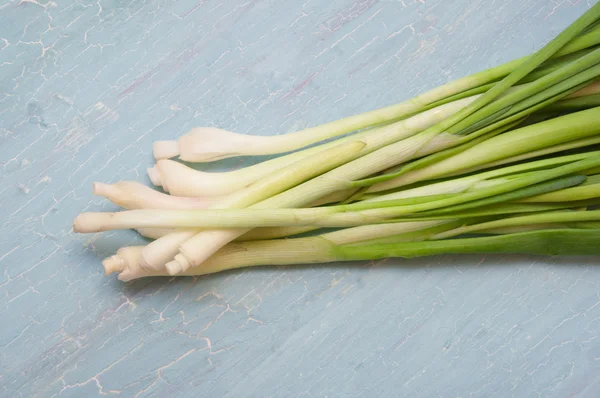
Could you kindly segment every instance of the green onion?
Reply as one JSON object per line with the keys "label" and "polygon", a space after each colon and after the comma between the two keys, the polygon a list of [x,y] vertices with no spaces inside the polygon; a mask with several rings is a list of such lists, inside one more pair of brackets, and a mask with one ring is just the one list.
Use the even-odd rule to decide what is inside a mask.
{"label": "green onion", "polygon": [[568,142],[591,137],[600,134],[600,125],[597,121],[600,116],[600,107],[590,109],[566,115],[515,130],[493,137],[467,149],[462,152],[420,169],[408,172],[396,178],[372,186],[367,192],[375,192],[390,189],[420,181],[437,178],[480,165],[504,159]]}
{"label": "green onion", "polygon": [[[534,231],[487,237],[452,239],[433,241],[417,241],[354,245],[337,245],[324,238],[315,239],[305,238],[234,243],[226,246],[204,263],[202,267],[192,268],[182,273],[182,275],[203,275],[245,267],[271,265],[289,265],[346,261],[374,260],[391,257],[410,258],[443,254],[474,253],[514,253],[544,255],[600,255],[600,229],[544,229]],[[142,277],[169,275],[166,271],[147,271],[136,267],[136,257],[141,252],[141,247],[130,247],[120,252],[117,259],[110,258],[104,262],[107,275],[111,272],[121,272],[118,279],[128,281]],[[132,268],[125,268],[123,257],[127,259]]]}
{"label": "green onion", "polygon": [[290,154],[235,171],[220,173],[208,173],[195,170],[187,166],[170,160],[160,160],[148,173],[153,184],[161,187],[172,195],[209,197],[230,194],[239,190],[279,169],[345,142],[361,141],[366,143],[364,150],[355,157],[371,152],[408,137],[412,136],[457,112],[471,102],[475,101],[477,97],[471,97],[452,102],[388,125],[376,127],[332,142],[298,152]]}
{"label": "green onion", "polygon": [[[118,272],[121,280],[157,275],[197,275],[246,266],[307,263],[433,255],[446,253],[493,252],[545,254],[600,254],[600,83],[600,2],[543,47],[531,55],[458,80],[398,104],[285,135],[270,137],[250,136],[213,128],[197,128],[176,141],[159,141],[153,146],[157,164],[147,171],[152,182],[171,195],[160,193],[135,182],[94,183],[94,192],[127,209],[118,213],[82,213],[74,220],[74,231],[86,233],[131,228],[154,240],[146,246],[123,247],[103,262],[106,273]],[[204,162],[236,156],[275,154],[304,149],[231,172],[215,173],[200,172],[167,158],[179,156],[181,160]],[[326,233],[322,228],[338,228]]]}
{"label": "green onion", "polygon": [[600,249],[600,230],[577,230],[570,229],[566,230],[545,230],[489,237],[457,239],[372,246],[365,245],[353,246],[347,246],[340,250],[336,250],[338,257],[336,261],[345,260],[352,260],[379,259],[389,257],[396,257],[409,258],[441,254],[462,253],[513,253],[547,255],[600,255]]}
{"label": "green onion", "polygon": [[524,226],[542,224],[547,224],[579,222],[600,221],[600,211],[569,211],[565,212],[552,212],[514,217],[461,227],[437,234],[431,239],[439,239],[461,235],[496,228],[505,227]]}

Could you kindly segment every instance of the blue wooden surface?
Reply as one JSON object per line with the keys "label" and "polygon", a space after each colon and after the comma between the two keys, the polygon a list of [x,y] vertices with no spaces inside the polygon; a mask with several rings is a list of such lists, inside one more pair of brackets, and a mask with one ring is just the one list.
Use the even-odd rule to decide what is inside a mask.
{"label": "blue wooden surface", "polygon": [[[541,46],[592,5],[592,0],[333,0],[216,0],[92,1],[4,0],[0,1],[0,375],[0,396],[94,396],[319,397],[376,396],[481,397],[595,397],[600,389],[600,270],[595,259],[540,258],[531,256],[442,256],[417,260],[302,267],[251,269],[198,278],[147,279],[128,284],[103,276],[99,260],[122,246],[142,241],[129,231],[83,236],[71,233],[71,221],[78,212],[115,208],[90,194],[92,181],[148,180],[144,170],[152,164],[151,141],[180,135],[195,126],[212,125],[251,134],[281,134],[402,100],[445,82],[525,54]],[[223,166],[243,164],[237,159]]]}

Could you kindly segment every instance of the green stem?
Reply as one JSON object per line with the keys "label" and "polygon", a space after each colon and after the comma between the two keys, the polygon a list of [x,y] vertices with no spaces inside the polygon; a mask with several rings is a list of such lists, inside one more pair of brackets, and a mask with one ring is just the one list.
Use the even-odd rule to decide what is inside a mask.
{"label": "green stem", "polygon": [[584,200],[596,198],[600,198],[600,183],[597,184],[585,185],[563,189],[548,193],[536,195],[519,200],[519,202],[525,203],[536,202],[542,202],[546,203],[551,202],[563,202]]}
{"label": "green stem", "polygon": [[555,103],[551,105],[544,109],[545,112],[560,112],[573,111],[591,108],[593,107],[600,106],[600,94],[594,94],[585,96],[562,100]]}
{"label": "green stem", "polygon": [[586,177],[582,175],[576,175],[559,178],[549,181],[536,184],[505,193],[458,205],[450,206],[433,212],[425,213],[425,215],[434,216],[453,213],[496,204],[506,202],[510,202],[529,197],[541,195],[571,187],[578,185],[585,181]]}
{"label": "green stem", "polygon": [[589,147],[600,143],[600,136],[595,136],[567,142],[562,144],[556,145],[519,155],[513,156],[493,162],[476,166],[446,175],[445,178],[466,174],[485,169],[490,169],[499,166],[517,162],[560,152],[567,151],[573,149]]}
{"label": "green stem", "polygon": [[[542,182],[551,180],[571,174],[578,173],[600,164],[600,157],[592,157],[564,165],[547,170],[541,170],[537,172],[499,184],[490,186],[473,191],[464,193],[456,197],[444,199],[433,202],[401,207],[388,214],[385,209],[379,209],[380,216],[384,215],[389,218],[407,214],[423,212],[461,204],[498,195],[506,194],[519,189],[523,189]],[[381,202],[368,202],[371,203],[386,203],[386,200]],[[375,210],[367,210],[367,212],[372,212]],[[351,206],[355,206],[359,204],[352,204]]]}
{"label": "green stem", "polygon": [[374,192],[386,190],[420,181],[438,178],[478,166],[575,140],[594,136],[600,133],[600,126],[597,122],[600,117],[600,107],[590,109],[562,116],[557,118],[516,129],[491,138],[460,153],[423,168],[406,173],[388,181],[372,186],[368,192]]}
{"label": "green stem", "polygon": [[537,213],[569,209],[575,206],[571,203],[559,203],[555,204],[537,203],[530,204],[510,203],[504,203],[489,206],[485,206],[472,210],[450,214],[430,215],[425,216],[420,214],[414,215],[410,215],[404,218],[403,221],[430,221],[435,220],[464,219],[475,219],[484,217],[503,216],[514,214],[531,213]]}
{"label": "green stem", "polygon": [[[545,169],[585,159],[596,156],[600,156],[600,151],[592,151],[583,153],[550,158],[494,169],[476,174],[458,178],[448,178],[436,183],[428,183],[409,189],[404,189],[386,194],[382,194],[364,200],[370,202],[392,200],[406,197],[427,196],[442,194],[466,192],[466,191],[479,189],[481,183],[495,183],[501,177],[520,175],[527,172]],[[587,170],[585,174],[591,174]]]}
{"label": "green stem", "polygon": [[464,143],[436,152],[396,168],[399,171],[393,171],[390,173],[374,177],[359,180],[352,182],[352,187],[367,187],[393,179],[411,170],[420,169],[460,153],[467,149],[479,144],[488,139],[507,131],[521,123],[525,119],[522,118],[493,130],[486,128],[482,129],[483,134],[476,136],[475,135],[463,137]]}
{"label": "green stem", "polygon": [[554,224],[576,222],[587,222],[591,221],[595,222],[600,221],[600,211],[596,210],[590,211],[579,211],[551,212],[539,214],[512,217],[466,226],[464,226],[437,234],[431,239],[444,239],[460,235],[491,229],[518,226],[523,226],[541,224]]}
{"label": "green stem", "polygon": [[442,254],[461,253],[512,253],[546,255],[600,255],[600,230],[559,229],[561,230],[545,230],[497,236],[420,242],[396,243],[384,245],[345,246],[336,248],[338,260],[352,261],[365,260],[373,260],[391,257],[409,258]]}

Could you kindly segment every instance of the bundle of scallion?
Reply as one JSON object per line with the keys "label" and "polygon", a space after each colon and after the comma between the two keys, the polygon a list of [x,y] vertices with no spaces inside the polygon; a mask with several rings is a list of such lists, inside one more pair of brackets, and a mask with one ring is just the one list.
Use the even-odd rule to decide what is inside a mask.
{"label": "bundle of scallion", "polygon": [[[176,141],[155,142],[156,165],[147,171],[152,182],[172,195],[161,193],[136,182],[94,183],[94,192],[128,210],[114,213],[82,213],[74,221],[74,231],[86,233],[131,228],[154,240],[145,246],[124,247],[103,262],[106,273],[118,272],[121,280],[160,275],[197,275],[256,265],[311,263],[478,252],[527,253],[547,255],[600,255],[600,125],[600,4],[595,5],[542,49],[528,56],[444,85],[404,102],[283,136],[259,137],[210,128],[196,128]],[[167,158],[178,156],[184,161],[207,162],[234,156],[275,154],[291,152],[240,170],[220,173],[202,173]],[[338,228],[332,232],[320,231],[324,228]]]}

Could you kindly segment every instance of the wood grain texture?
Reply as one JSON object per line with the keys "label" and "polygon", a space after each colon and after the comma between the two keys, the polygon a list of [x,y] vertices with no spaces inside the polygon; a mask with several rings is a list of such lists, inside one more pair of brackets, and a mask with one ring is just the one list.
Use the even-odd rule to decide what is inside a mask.
{"label": "wood grain texture", "polygon": [[[115,209],[90,193],[92,181],[148,180],[144,170],[152,164],[151,141],[175,137],[195,126],[210,125],[250,134],[282,134],[399,101],[447,81],[504,62],[538,48],[591,6],[593,0],[287,0],[127,0],[3,0],[0,4],[0,274],[0,397],[72,396],[337,397],[412,396],[435,397],[595,397],[600,389],[600,271],[597,258],[541,258],[529,256],[442,256],[417,260],[302,267],[262,268],[198,278],[147,279],[128,284],[102,276],[100,260],[122,246],[142,241],[131,232],[86,236],[71,234],[71,223],[77,212]],[[236,167],[251,161],[234,159],[206,169]]]}

